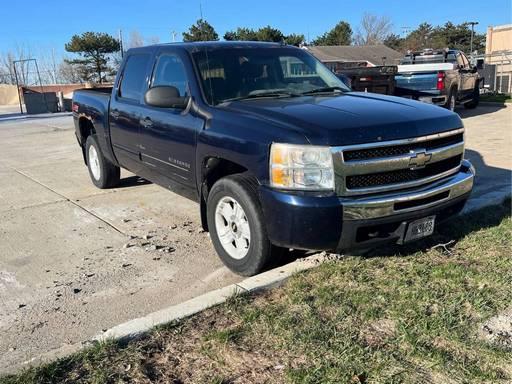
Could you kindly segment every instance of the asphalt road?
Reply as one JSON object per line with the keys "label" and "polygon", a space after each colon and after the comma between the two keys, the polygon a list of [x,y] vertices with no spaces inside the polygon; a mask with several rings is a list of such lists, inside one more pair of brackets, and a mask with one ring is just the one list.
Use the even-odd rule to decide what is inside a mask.
{"label": "asphalt road", "polygon": [[[28,119],[6,119],[0,114],[0,244],[0,372],[11,371],[25,362],[43,353],[72,346],[118,324],[241,280],[222,265],[214,251],[207,234],[201,232],[198,208],[194,203],[127,173],[123,174],[122,186],[111,190],[99,190],[92,185],[74,137],[71,117],[55,115]],[[475,192],[475,197],[500,189],[510,189],[512,133],[512,108],[482,106],[474,111],[461,111],[467,130],[467,156],[474,161],[479,175]]]}

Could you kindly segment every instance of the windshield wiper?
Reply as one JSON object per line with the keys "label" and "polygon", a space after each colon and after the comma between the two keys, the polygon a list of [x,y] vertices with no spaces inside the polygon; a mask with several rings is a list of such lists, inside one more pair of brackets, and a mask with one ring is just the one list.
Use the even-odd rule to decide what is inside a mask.
{"label": "windshield wiper", "polygon": [[304,95],[314,94],[321,93],[333,93],[337,91],[345,92],[345,89],[341,87],[337,86],[333,86],[329,87],[325,87],[319,88],[304,92],[301,94]]}
{"label": "windshield wiper", "polygon": [[264,98],[279,97],[296,97],[300,96],[300,94],[292,93],[293,92],[279,91],[270,91],[266,92],[260,92],[247,95],[233,98],[226,99],[222,100],[222,103],[233,101],[236,101],[248,99]]}

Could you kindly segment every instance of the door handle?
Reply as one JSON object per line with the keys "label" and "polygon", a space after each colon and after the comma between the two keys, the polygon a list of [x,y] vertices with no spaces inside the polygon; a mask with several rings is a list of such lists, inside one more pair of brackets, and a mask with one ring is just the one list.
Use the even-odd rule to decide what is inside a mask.
{"label": "door handle", "polygon": [[120,115],[120,114],[117,110],[113,110],[112,112],[111,110],[111,115],[114,119],[118,119]]}
{"label": "door handle", "polygon": [[140,124],[145,128],[150,128],[153,124],[152,120],[148,117],[147,117],[144,119],[140,120]]}

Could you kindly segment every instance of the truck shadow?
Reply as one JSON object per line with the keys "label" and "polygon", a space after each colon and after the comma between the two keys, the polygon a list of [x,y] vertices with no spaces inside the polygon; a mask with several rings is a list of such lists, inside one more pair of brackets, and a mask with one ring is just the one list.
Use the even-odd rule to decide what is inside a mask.
{"label": "truck shadow", "polygon": [[478,105],[475,109],[465,109],[463,105],[458,105],[455,111],[462,119],[477,116],[494,113],[507,107],[504,103],[487,103]]}
{"label": "truck shadow", "polygon": [[432,236],[423,240],[401,246],[395,245],[369,250],[358,255],[364,258],[369,258],[391,256],[396,256],[405,257],[412,256],[418,252],[422,251],[426,251],[437,245],[445,245],[449,248],[455,244],[461,239],[473,232],[499,225],[503,219],[511,215],[511,202],[508,198],[503,204],[491,208],[487,207],[471,212],[465,215],[456,216],[444,222]]}
{"label": "truck shadow", "polygon": [[119,189],[130,187],[132,187],[151,184],[151,182],[138,176],[134,175],[135,176],[131,176],[123,178],[119,181],[119,184],[114,188]]}
{"label": "truck shadow", "polygon": [[[495,191],[501,188],[511,187],[512,181],[512,170],[508,169],[491,166],[486,164],[481,154],[474,150],[466,149],[465,154],[465,158],[469,159],[475,168],[476,170],[476,175],[474,188],[472,194],[473,197],[479,197],[486,193]],[[495,144],[500,145],[500,142]]]}

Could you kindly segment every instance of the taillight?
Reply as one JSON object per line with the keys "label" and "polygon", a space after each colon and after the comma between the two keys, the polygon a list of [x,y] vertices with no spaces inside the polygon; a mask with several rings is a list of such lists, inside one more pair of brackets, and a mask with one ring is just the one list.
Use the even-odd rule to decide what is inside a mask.
{"label": "taillight", "polygon": [[77,113],[79,110],[79,105],[75,103],[73,103],[72,106],[72,111]]}
{"label": "taillight", "polygon": [[441,91],[445,89],[444,81],[445,77],[445,73],[443,72],[438,72],[437,75],[437,90],[441,90]]}

